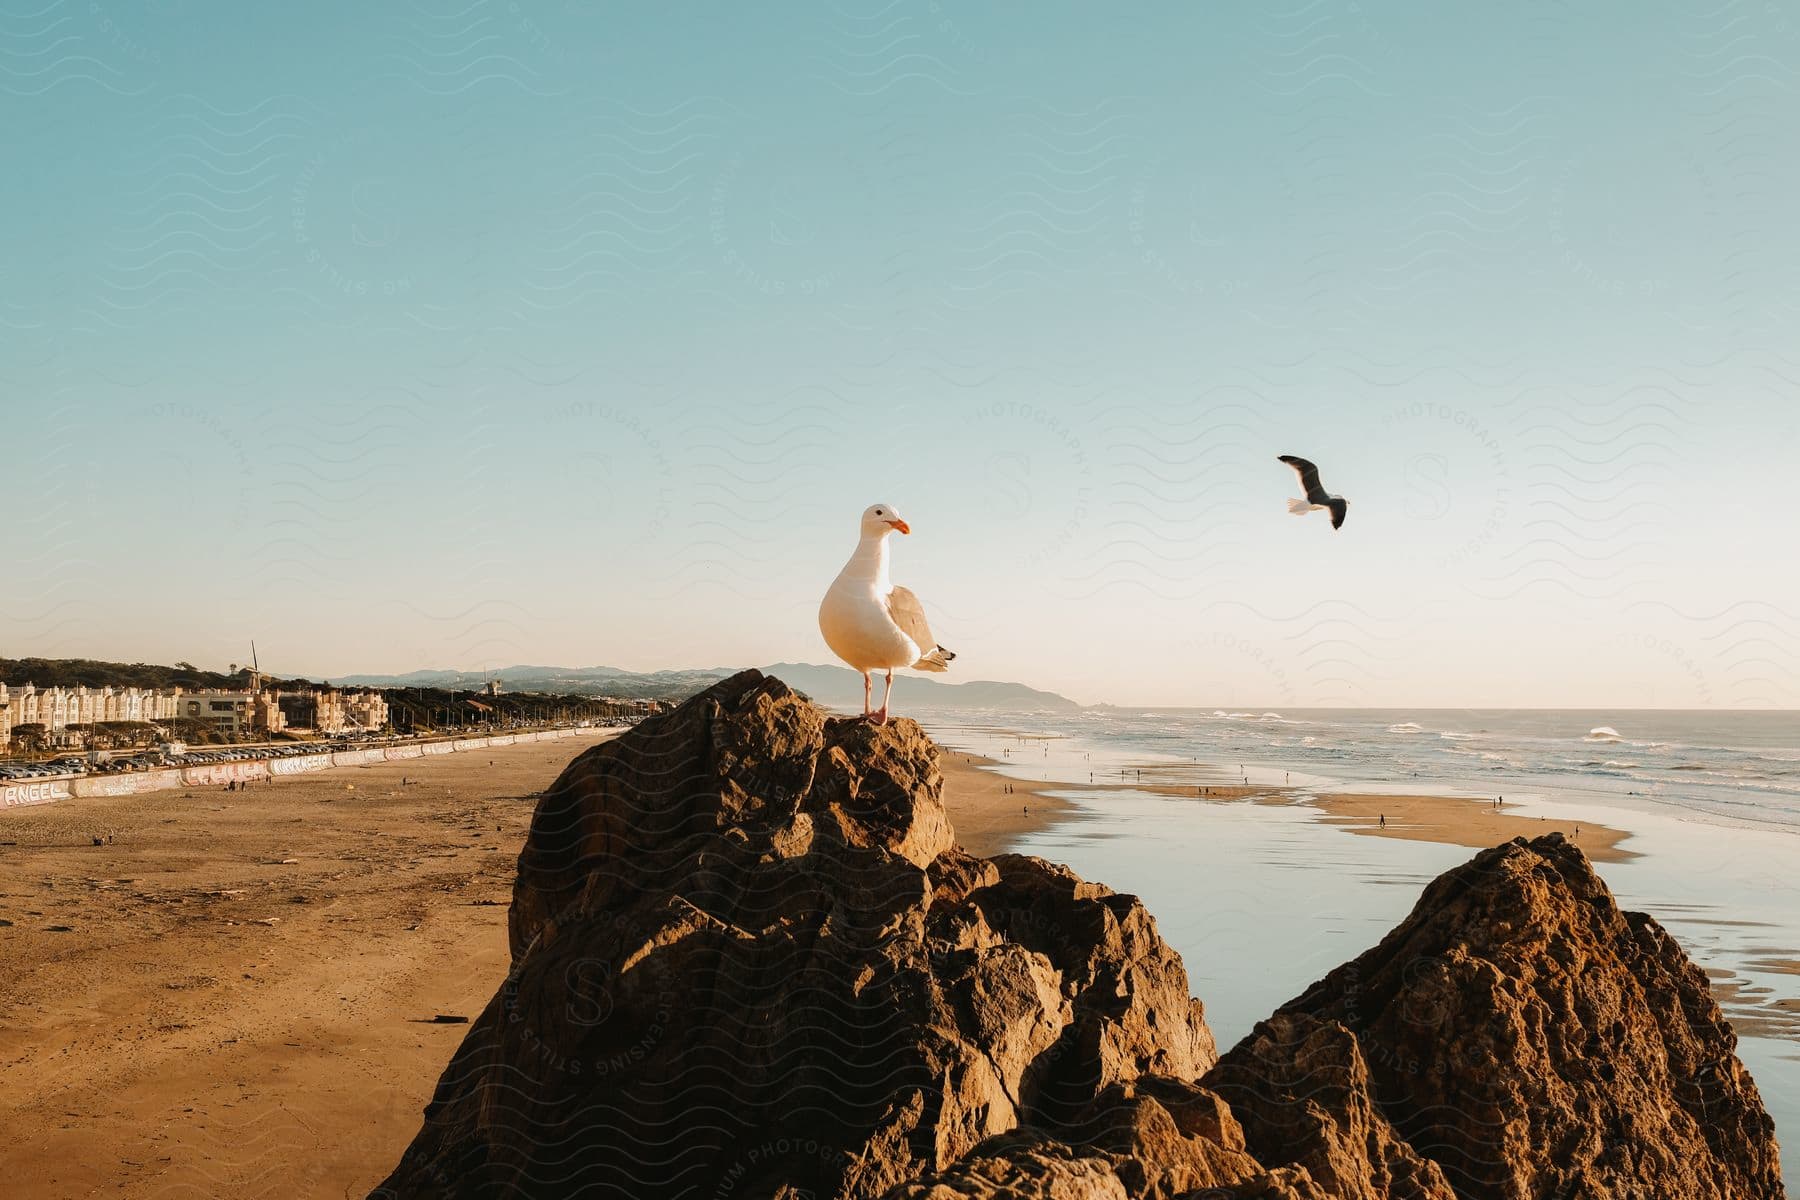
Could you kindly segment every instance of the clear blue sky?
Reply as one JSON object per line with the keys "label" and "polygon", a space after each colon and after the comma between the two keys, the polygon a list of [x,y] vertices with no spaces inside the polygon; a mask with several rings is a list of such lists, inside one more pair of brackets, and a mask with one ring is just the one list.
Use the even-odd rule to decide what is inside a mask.
{"label": "clear blue sky", "polygon": [[[536,662],[653,668],[827,658],[813,616],[869,502],[892,502],[915,526],[895,556],[968,678],[1020,678],[1088,700],[1216,704],[1800,705],[1800,574],[1795,549],[1800,242],[1787,209],[1800,184],[1796,21],[1776,8],[1312,3],[1277,12],[1185,3],[1138,6],[1129,17],[1078,4],[608,5],[456,0],[404,5],[0,0],[0,68],[9,182],[0,192],[0,372],[9,505],[0,530],[0,652],[226,664],[256,639],[266,666],[321,674]],[[1313,456],[1353,506],[1345,530],[1287,516],[1284,451]]]}

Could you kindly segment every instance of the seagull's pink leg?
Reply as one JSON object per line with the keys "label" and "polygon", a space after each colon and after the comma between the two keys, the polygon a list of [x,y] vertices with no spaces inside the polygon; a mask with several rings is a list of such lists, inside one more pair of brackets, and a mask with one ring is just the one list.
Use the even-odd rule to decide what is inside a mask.
{"label": "seagull's pink leg", "polygon": [[874,720],[877,725],[885,725],[888,718],[888,712],[889,700],[891,696],[892,682],[893,677],[891,668],[886,673],[886,681],[882,706],[875,715]]}
{"label": "seagull's pink leg", "polygon": [[871,697],[872,681],[869,672],[863,672],[864,690],[864,704],[863,715],[866,719],[871,713]]}

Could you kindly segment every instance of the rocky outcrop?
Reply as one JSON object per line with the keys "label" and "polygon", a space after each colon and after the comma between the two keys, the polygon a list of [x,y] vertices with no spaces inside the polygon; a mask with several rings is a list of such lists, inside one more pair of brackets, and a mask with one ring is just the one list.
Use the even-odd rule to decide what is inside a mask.
{"label": "rocky outcrop", "polygon": [[983,1139],[1030,1122],[1058,1126],[1113,1086],[1151,1073],[1191,1079],[1213,1065],[1215,1049],[1182,965],[1139,902],[1034,858],[975,859],[955,849],[941,803],[936,749],[914,724],[833,720],[775,680],[747,671],[574,762],[540,802],[521,861],[511,917],[514,969],[446,1069],[419,1134],[380,1194],[415,1196],[567,1195],[579,1180],[600,1196],[869,1197],[956,1160]]}
{"label": "rocky outcrop", "polygon": [[927,1175],[890,1193],[891,1200],[1000,1200],[1006,1198],[1118,1197],[1122,1200],[1175,1200],[1181,1198],[1267,1197],[1271,1200],[1325,1200],[1338,1194],[1321,1188],[1301,1167],[1266,1168],[1247,1152],[1244,1132],[1219,1094],[1178,1080],[1148,1077],[1109,1089],[1077,1120],[1057,1132],[1025,1128],[988,1140],[946,1170]]}
{"label": "rocky outcrop", "polygon": [[1340,1024],[1285,1011],[1262,1023],[1205,1080],[1228,1104],[1243,1129],[1247,1147],[1260,1161],[1302,1168],[1328,1195],[1346,1200],[1454,1200],[1455,1194],[1440,1168],[1402,1138],[1374,1097],[1371,1075],[1356,1036]]}
{"label": "rocky outcrop", "polygon": [[1180,962],[1140,903],[1036,858],[971,858],[952,843],[935,748],[914,724],[834,720],[777,681],[748,671],[575,761],[540,801],[521,861],[510,920],[514,969],[445,1070],[421,1131],[378,1196],[840,1197],[1392,1200],[1782,1197],[1771,1126],[1701,973],[1650,918],[1620,912],[1579,851],[1556,836],[1495,848],[1437,880],[1388,939],[1281,1008],[1220,1060]]}
{"label": "rocky outcrop", "polygon": [[1269,1162],[1292,1144],[1315,1145],[1305,1110],[1316,1106],[1336,1119],[1359,1108],[1337,1099],[1338,1069],[1316,1073],[1312,1047],[1351,1041],[1366,1069],[1365,1089],[1409,1146],[1436,1163],[1457,1195],[1473,1200],[1555,1197],[1607,1200],[1641,1197],[1777,1197],[1783,1195],[1773,1128],[1703,973],[1652,918],[1621,911],[1577,847],[1553,834],[1490,849],[1430,884],[1408,918],[1375,948],[1329,974],[1251,1033],[1207,1078],[1244,1122],[1253,1152]]}

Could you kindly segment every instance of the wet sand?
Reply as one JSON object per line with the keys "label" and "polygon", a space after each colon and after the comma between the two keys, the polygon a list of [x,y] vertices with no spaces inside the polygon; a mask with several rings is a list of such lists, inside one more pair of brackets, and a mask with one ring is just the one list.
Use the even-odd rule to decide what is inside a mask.
{"label": "wet sand", "polygon": [[[1245,801],[1266,804],[1304,804],[1319,810],[1321,821],[1356,834],[1406,839],[1483,849],[1520,837],[1531,838],[1557,830],[1574,839],[1593,862],[1624,862],[1638,856],[1621,845],[1630,837],[1629,831],[1593,823],[1535,817],[1469,797],[1404,794],[1318,793],[1300,787],[1215,782],[1222,775],[1218,767],[1191,767],[1185,764],[1145,764],[1127,769],[1132,776],[1107,786],[1137,786],[1144,791],[1173,798],[1224,802]],[[1194,777],[1208,782],[1167,782],[1172,777]],[[1141,775],[1147,781],[1135,784],[1131,781]]]}
{"label": "wet sand", "polygon": [[436,1016],[476,1016],[507,973],[506,904],[536,796],[598,734],[292,777],[231,793],[218,788],[66,801],[1,814],[0,868],[0,1123],[8,1131],[0,1157],[7,1196],[363,1196],[387,1174],[418,1127],[423,1107],[466,1025],[434,1022]]}
{"label": "wet sand", "polygon": [[1558,831],[1575,841],[1592,862],[1624,862],[1638,856],[1619,844],[1629,838],[1629,832],[1588,822],[1531,817],[1494,808],[1489,802],[1467,798],[1401,795],[1323,794],[1310,801],[1324,813],[1322,820],[1359,834],[1435,842],[1478,849],[1497,845],[1518,837],[1531,838]]}
{"label": "wet sand", "polygon": [[1800,1042],[1800,998],[1783,997],[1765,985],[1742,977],[1727,969],[1711,967],[1706,969],[1712,993],[1726,1013],[1734,1030],[1741,1036]]}

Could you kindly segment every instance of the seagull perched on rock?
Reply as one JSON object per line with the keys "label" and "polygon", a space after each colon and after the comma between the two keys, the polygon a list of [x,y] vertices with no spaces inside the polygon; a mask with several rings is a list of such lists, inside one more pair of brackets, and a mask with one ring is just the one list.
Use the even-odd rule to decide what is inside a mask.
{"label": "seagull perched on rock", "polygon": [[[921,602],[912,591],[892,584],[889,573],[889,537],[895,532],[910,534],[910,527],[889,504],[876,504],[862,512],[859,544],[823,599],[819,611],[819,625],[825,641],[835,654],[864,676],[864,715],[878,724],[886,724],[894,669],[904,667],[943,673],[956,655],[939,645],[930,631]],[[886,688],[881,708],[871,714],[871,673],[886,672]]]}
{"label": "seagull perched on rock", "polygon": [[1297,470],[1306,496],[1305,500],[1294,499],[1288,500],[1288,512],[1297,515],[1304,515],[1311,511],[1322,509],[1330,509],[1332,528],[1340,528],[1344,521],[1347,511],[1347,502],[1343,497],[1327,494],[1320,481],[1318,469],[1311,461],[1291,455],[1281,455],[1278,460]]}

